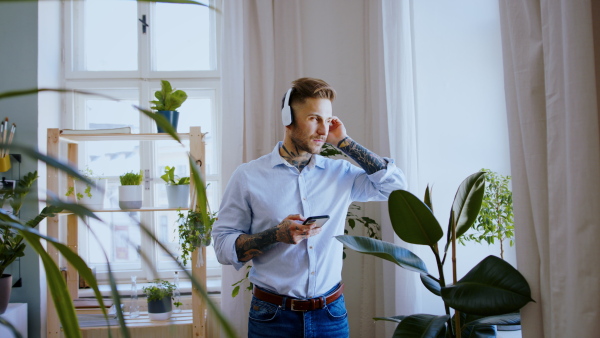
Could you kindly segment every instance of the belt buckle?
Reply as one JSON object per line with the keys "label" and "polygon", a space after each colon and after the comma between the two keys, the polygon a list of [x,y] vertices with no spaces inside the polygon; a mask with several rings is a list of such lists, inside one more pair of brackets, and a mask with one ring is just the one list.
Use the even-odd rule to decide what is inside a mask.
{"label": "belt buckle", "polygon": [[291,302],[290,309],[293,311],[300,311],[304,312],[307,310],[296,309],[294,305],[296,303],[296,299],[292,299]]}

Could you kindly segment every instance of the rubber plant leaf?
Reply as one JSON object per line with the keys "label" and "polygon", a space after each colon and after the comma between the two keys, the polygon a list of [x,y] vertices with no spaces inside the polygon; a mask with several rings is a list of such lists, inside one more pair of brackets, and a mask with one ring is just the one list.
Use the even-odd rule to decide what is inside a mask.
{"label": "rubber plant leaf", "polygon": [[424,274],[428,274],[428,272],[425,264],[420,258],[410,251],[394,244],[362,236],[339,235],[335,237],[347,247],[358,252],[375,256],[387,260],[400,266],[408,270]]}
{"label": "rubber plant leaf", "polygon": [[444,315],[439,316],[426,314],[417,314],[408,316],[399,323],[393,335],[394,338],[436,338],[444,335],[446,327],[446,322],[450,316]]}
{"label": "rubber plant leaf", "polygon": [[424,286],[430,291],[434,294],[438,296],[441,296],[441,287],[439,282],[428,275],[420,274],[420,278]]}
{"label": "rubber plant leaf", "polygon": [[406,316],[401,315],[401,316],[383,317],[374,317],[373,320],[378,321],[388,321],[398,323],[400,323]]}
{"label": "rubber plant leaf", "polygon": [[447,241],[444,252],[446,253],[451,242],[451,235],[452,231],[451,227],[453,219],[456,225],[456,238],[458,238],[464,234],[472,225],[476,220],[482,204],[485,188],[485,172],[481,171],[469,176],[461,183],[455,195],[451,211],[447,234]]}
{"label": "rubber plant leaf", "polygon": [[403,240],[408,243],[432,246],[436,244],[443,236],[443,231],[437,220],[431,211],[430,208],[415,196],[409,192],[404,190],[398,190],[391,193],[388,202],[388,208],[391,221],[395,233]]}
{"label": "rubber plant leaf", "polygon": [[434,210],[432,200],[432,189],[431,189],[428,184],[425,190],[424,200],[423,200],[425,204],[429,207],[433,214]]}
{"label": "rubber plant leaf", "polygon": [[495,256],[488,256],[478,264],[461,279],[456,284],[442,288],[442,298],[447,305],[462,312],[475,315],[486,316],[500,315],[515,312],[531,301],[531,292],[528,283],[519,271],[503,260]]}

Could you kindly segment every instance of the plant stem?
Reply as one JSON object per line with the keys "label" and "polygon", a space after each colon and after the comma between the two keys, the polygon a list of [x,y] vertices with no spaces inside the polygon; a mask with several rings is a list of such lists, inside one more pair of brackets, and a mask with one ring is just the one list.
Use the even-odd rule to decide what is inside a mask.
{"label": "plant stem", "polygon": [[[457,270],[456,237],[456,223],[452,215],[452,224],[451,228],[452,234],[452,261],[453,269],[452,267],[453,273],[453,284],[457,284]],[[455,328],[456,338],[461,338],[460,312],[455,309]]]}
{"label": "plant stem", "polygon": [[[439,281],[440,287],[446,287],[444,273],[443,269],[443,265],[440,259],[437,242],[431,248],[434,253],[438,269],[439,277]],[[450,315],[450,310],[446,303],[444,301],[444,305],[445,309],[447,315]]]}

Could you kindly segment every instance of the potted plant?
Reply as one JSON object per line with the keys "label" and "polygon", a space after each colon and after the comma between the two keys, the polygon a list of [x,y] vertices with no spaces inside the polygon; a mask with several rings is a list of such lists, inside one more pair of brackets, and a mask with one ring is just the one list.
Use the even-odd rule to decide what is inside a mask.
{"label": "potted plant", "polygon": [[149,318],[152,320],[166,320],[170,318],[172,313],[172,298],[176,285],[164,280],[159,279],[155,279],[153,283],[149,286],[142,288],[147,297]]}
{"label": "potted plant", "polygon": [[94,174],[92,170],[86,167],[86,169],[79,171],[81,175],[94,183],[93,185],[80,180],[74,180],[74,187],[70,187],[65,195],[66,196],[70,196],[75,195],[77,202],[93,210],[104,209],[104,201],[106,186],[106,179],[98,177],[94,177]]}
{"label": "potted plant", "polygon": [[[426,190],[423,202],[406,190],[393,191],[388,202],[390,218],[395,233],[403,240],[408,243],[428,246],[434,254],[438,272],[438,277],[431,274],[422,260],[412,252],[397,245],[366,237],[354,236],[337,236],[338,240],[348,247],[359,252],[376,256],[392,262],[403,268],[419,273],[422,282],[429,291],[442,298],[446,314],[442,316],[423,314],[389,317],[379,317],[374,319],[391,321],[399,323],[393,337],[496,337],[496,325],[514,325],[520,323],[519,309],[532,300],[529,285],[523,276],[507,262],[495,256],[489,256],[480,262],[461,279],[457,281],[456,270],[456,239],[461,237],[473,224],[481,208],[485,184],[483,172],[478,172],[466,178],[461,184],[457,192],[451,209],[445,247],[441,252],[437,242],[445,235],[432,211],[433,208],[429,186]],[[453,281],[447,280],[444,274],[444,265],[450,245],[452,246]],[[455,310],[452,317],[451,308]]]}
{"label": "potted plant", "polygon": [[120,176],[120,180],[121,186],[119,186],[119,207],[124,210],[131,209],[140,209],[142,206],[142,187],[141,185],[143,178],[141,169],[139,173],[130,172]]}
{"label": "potted plant", "polygon": [[[177,128],[179,113],[176,109],[180,107],[187,98],[187,94],[183,91],[173,89],[169,81],[165,80],[161,80],[161,90],[155,92],[156,100],[150,101],[153,105],[150,109],[156,110],[158,114],[164,116],[171,124],[176,131]],[[162,133],[165,131],[159,126],[157,126],[157,133]]]}
{"label": "potted plant", "polygon": [[195,249],[204,246],[210,245],[211,241],[212,226],[216,218],[216,214],[211,212],[208,208],[208,223],[204,224],[202,213],[190,209],[185,215],[181,210],[178,210],[178,229],[180,248],[182,253],[181,256],[184,265],[187,265],[187,261],[191,260],[191,256]]}
{"label": "potted plant", "polygon": [[504,240],[508,240],[511,247],[514,245],[514,220],[512,198],[512,193],[509,186],[511,177],[501,175],[488,169],[481,169],[485,174],[486,185],[481,209],[476,221],[471,228],[475,231],[459,238],[460,243],[464,245],[466,241],[473,241],[480,243],[484,241],[489,245],[494,244],[496,239],[500,244],[500,257],[504,260]]}
{"label": "potted plant", "polygon": [[[18,258],[24,256],[25,245],[23,236],[7,225],[3,223],[0,227],[0,314],[3,314],[6,310],[10,297],[12,285],[12,275],[4,273],[5,269]],[[0,200],[1,206],[7,201],[11,206],[13,215],[18,216],[23,203],[33,184],[38,179],[37,170],[26,174],[17,184],[16,189],[2,190]],[[52,206],[46,206],[37,217],[23,224],[30,228],[34,228],[47,216],[61,211],[62,209]],[[7,215],[3,209],[3,219]]]}
{"label": "potted plant", "polygon": [[190,184],[190,177],[179,177],[174,174],[175,167],[165,166],[165,173],[161,177],[165,182],[167,184],[166,187],[168,203],[168,208],[187,208],[189,204]]}

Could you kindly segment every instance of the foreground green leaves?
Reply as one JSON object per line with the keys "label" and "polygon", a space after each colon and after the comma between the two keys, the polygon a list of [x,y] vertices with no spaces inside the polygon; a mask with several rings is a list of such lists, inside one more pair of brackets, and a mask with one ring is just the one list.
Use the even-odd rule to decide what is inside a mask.
{"label": "foreground green leaves", "polygon": [[415,196],[408,191],[398,190],[391,193],[388,203],[389,208],[389,213],[395,233],[403,240],[408,243],[432,246],[436,244],[443,236],[443,231],[437,220],[429,208]]}
{"label": "foreground green leaves", "polygon": [[442,288],[442,297],[445,303],[458,310],[470,314],[487,316],[498,315],[517,311],[532,300],[529,285],[522,275],[508,263],[495,256],[489,256],[478,264],[468,273],[454,285]]}

